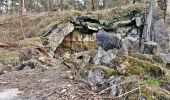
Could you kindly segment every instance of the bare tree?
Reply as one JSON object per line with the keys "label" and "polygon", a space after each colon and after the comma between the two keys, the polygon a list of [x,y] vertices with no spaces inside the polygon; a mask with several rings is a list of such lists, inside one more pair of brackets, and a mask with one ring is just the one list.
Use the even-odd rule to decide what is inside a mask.
{"label": "bare tree", "polygon": [[24,7],[24,0],[20,0],[19,9],[19,21],[20,27],[20,31],[22,35],[23,40],[25,37],[23,30],[23,23],[22,18]]}
{"label": "bare tree", "polygon": [[109,5],[107,4],[109,4],[108,1],[109,0],[103,0],[103,5],[104,9],[107,9]]}

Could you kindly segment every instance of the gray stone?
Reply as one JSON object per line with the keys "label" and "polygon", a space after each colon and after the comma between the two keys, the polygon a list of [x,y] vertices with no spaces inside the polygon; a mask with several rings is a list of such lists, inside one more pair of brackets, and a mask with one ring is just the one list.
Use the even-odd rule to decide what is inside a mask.
{"label": "gray stone", "polygon": [[158,43],[160,46],[161,47],[160,50],[161,53],[167,53],[169,48],[169,44],[170,38],[167,31],[166,32],[166,27],[163,19],[160,20],[156,21],[158,22],[155,22],[153,30],[154,36],[154,41]]}
{"label": "gray stone", "polygon": [[0,91],[0,100],[26,100],[24,99],[23,99],[18,95],[22,93],[22,91],[20,91],[17,89],[5,89],[7,90]]}
{"label": "gray stone", "polygon": [[120,77],[114,77],[109,83],[109,84],[111,88],[110,95],[114,96],[118,95],[119,89],[120,89],[120,85],[118,85],[122,82],[121,81]]}
{"label": "gray stone", "polygon": [[159,55],[160,53],[160,47],[159,46],[156,42],[150,41],[146,42],[145,41],[142,45],[141,50],[142,53],[147,54]]}
{"label": "gray stone", "polygon": [[142,17],[139,16],[135,18],[137,28],[138,27],[139,27],[143,24]]}
{"label": "gray stone", "polygon": [[74,29],[74,25],[72,23],[68,22],[66,23],[62,23],[52,28],[51,31],[50,31],[47,33],[48,37],[47,35],[48,44],[51,49],[51,50],[53,53],[60,44],[61,44],[64,39],[66,35],[70,34]]}
{"label": "gray stone", "polygon": [[101,64],[101,59],[105,52],[100,46],[98,49],[98,50],[97,54],[93,57],[92,62],[93,63],[96,65]]}
{"label": "gray stone", "polygon": [[126,38],[122,41],[122,50],[125,52],[123,53],[127,55],[131,53],[135,53],[139,52],[139,47],[140,49],[139,44],[139,40],[135,40]]}
{"label": "gray stone", "polygon": [[102,28],[100,26],[100,25],[96,23],[93,23],[87,22],[87,25],[88,29],[92,30],[97,31]]}
{"label": "gray stone", "polygon": [[170,91],[170,81],[166,81],[168,82],[165,82],[164,87],[166,90]]}
{"label": "gray stone", "polygon": [[121,49],[114,49],[106,51],[105,51],[100,47],[98,47],[98,51],[96,55],[94,57],[90,57],[92,58],[91,62],[96,65],[100,65],[101,64],[111,66],[113,67],[114,66],[113,62],[116,57],[118,56],[125,55],[124,51]]}
{"label": "gray stone", "polygon": [[117,56],[119,54],[117,49],[113,49],[115,50],[110,50],[104,53],[104,54],[101,58],[101,63],[103,64],[110,65],[110,64]]}
{"label": "gray stone", "polygon": [[87,78],[89,83],[95,86],[99,85],[103,85],[106,81],[104,78],[105,74],[104,70],[101,68],[95,68],[91,70],[90,71]]}
{"label": "gray stone", "polygon": [[166,67],[166,68],[170,69],[170,53],[164,54],[166,53],[160,53],[160,57],[161,57]]}
{"label": "gray stone", "polygon": [[102,30],[101,30],[95,35],[96,39],[95,37],[96,41],[96,45],[101,47],[106,51],[110,49],[119,48],[122,46],[120,45],[121,39],[119,37],[115,36],[112,35]]}

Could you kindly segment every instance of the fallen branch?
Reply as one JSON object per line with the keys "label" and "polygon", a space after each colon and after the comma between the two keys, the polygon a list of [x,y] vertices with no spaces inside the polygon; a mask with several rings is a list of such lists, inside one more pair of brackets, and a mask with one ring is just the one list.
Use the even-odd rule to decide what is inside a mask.
{"label": "fallen branch", "polygon": [[[113,97],[115,96],[102,96],[92,97],[94,98],[107,99],[115,99],[120,98],[135,91],[140,89],[141,88],[145,86],[146,85],[141,85],[141,86],[132,90],[121,95],[117,96]],[[90,99],[89,98],[89,100],[90,100]]]}

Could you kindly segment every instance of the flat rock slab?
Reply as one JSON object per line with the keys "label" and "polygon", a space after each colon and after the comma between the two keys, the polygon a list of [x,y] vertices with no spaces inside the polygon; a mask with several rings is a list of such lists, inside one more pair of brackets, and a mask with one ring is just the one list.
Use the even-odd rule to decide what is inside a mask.
{"label": "flat rock slab", "polygon": [[20,93],[21,95],[22,91],[20,91],[16,88],[12,89],[6,89],[2,91],[0,91],[0,100],[22,100],[19,95]]}

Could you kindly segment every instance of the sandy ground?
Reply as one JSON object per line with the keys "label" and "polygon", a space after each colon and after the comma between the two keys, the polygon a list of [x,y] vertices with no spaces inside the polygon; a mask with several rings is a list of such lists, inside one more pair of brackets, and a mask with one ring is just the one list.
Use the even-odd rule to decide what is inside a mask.
{"label": "sandy ground", "polygon": [[18,90],[23,92],[24,93],[20,94],[24,99],[22,100],[28,100],[26,99],[33,100],[79,100],[83,99],[82,100],[86,99],[85,96],[86,94],[84,90],[82,89],[83,83],[74,81],[69,78],[70,76],[69,74],[59,68],[59,66],[56,67],[50,68],[43,72],[42,71],[41,69],[30,69],[19,71],[14,71],[6,74],[0,75],[0,90],[16,88],[20,89]]}

